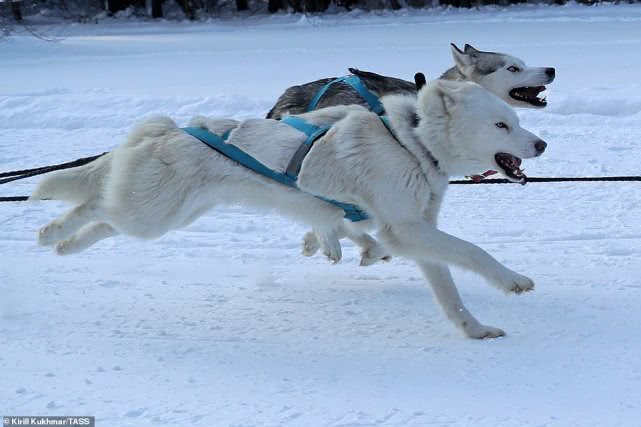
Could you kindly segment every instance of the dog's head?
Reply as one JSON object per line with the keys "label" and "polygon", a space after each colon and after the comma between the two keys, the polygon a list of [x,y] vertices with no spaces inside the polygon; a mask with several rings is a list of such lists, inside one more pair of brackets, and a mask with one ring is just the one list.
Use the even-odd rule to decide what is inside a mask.
{"label": "dog's head", "polygon": [[427,85],[419,92],[417,110],[420,120],[415,133],[420,140],[433,154],[439,161],[439,166],[451,175],[469,175],[482,170],[493,169],[499,171],[510,180],[516,182],[525,182],[526,178],[520,167],[522,159],[540,156],[545,150],[547,144],[536,136],[520,126],[518,117],[510,106],[498,97],[487,91],[477,84],[469,82],[436,80]]}
{"label": "dog's head", "polygon": [[464,76],[466,80],[476,82],[514,107],[542,108],[547,105],[546,98],[539,95],[546,89],[545,86],[555,79],[555,69],[547,67],[528,67],[522,60],[510,55],[499,53],[479,51],[467,43],[462,51],[455,44],[451,44],[453,57],[458,71]]}

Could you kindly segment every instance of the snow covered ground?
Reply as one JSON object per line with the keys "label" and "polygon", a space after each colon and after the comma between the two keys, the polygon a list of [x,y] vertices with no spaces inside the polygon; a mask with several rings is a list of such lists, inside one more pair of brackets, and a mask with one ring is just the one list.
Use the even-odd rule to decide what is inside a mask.
{"label": "snow covered ground", "polygon": [[[462,338],[437,309],[416,266],[402,259],[366,268],[357,267],[358,251],[346,241],[343,262],[333,266],[321,257],[303,258],[298,251],[305,227],[277,217],[233,207],[216,209],[186,229],[149,243],[118,236],[81,254],[62,258],[36,245],[36,230],[66,208],[61,202],[0,204],[0,415],[96,415],[99,426],[620,426],[638,426],[641,422],[641,194],[639,184],[581,183],[451,187],[443,211],[442,229],[480,245],[515,270],[536,279],[535,293],[507,298],[472,275],[454,272],[465,302],[481,321],[506,329],[508,337],[478,342]],[[529,176],[634,175],[641,173],[641,59],[641,6],[564,7],[384,13],[380,15],[357,13],[324,17],[275,16],[207,23],[109,23],[56,29],[65,39],[53,44],[22,36],[0,45],[0,171],[60,162],[109,150],[119,143],[136,120],[152,113],[168,113],[183,125],[194,114],[246,117],[263,116],[286,86],[322,77],[341,75],[351,66],[410,79],[419,70],[434,78],[452,64],[448,42],[471,43],[479,48],[513,53],[533,65],[557,67],[546,111],[519,111],[524,125],[550,143],[544,157],[526,163]],[[29,194],[36,179],[0,186],[0,195]]]}

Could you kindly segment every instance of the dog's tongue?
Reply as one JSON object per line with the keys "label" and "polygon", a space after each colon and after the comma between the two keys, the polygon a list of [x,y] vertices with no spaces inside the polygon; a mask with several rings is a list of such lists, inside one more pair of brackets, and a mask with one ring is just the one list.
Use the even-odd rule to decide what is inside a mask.
{"label": "dog's tongue", "polygon": [[489,170],[479,175],[473,175],[468,178],[472,179],[475,182],[479,182],[491,175],[497,174],[498,172],[493,170]]}

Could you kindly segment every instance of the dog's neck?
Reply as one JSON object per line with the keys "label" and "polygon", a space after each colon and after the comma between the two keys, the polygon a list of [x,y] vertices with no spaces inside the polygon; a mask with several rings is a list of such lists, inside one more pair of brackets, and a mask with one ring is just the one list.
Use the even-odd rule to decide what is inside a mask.
{"label": "dog's neck", "polygon": [[471,159],[464,153],[459,153],[450,138],[450,134],[446,116],[440,117],[427,117],[417,112],[417,101],[415,96],[403,95],[389,95],[382,98],[383,103],[395,136],[401,146],[418,162],[423,173],[431,182],[445,177],[471,175],[474,171],[487,169],[487,165],[483,165]]}
{"label": "dog's neck", "polygon": [[420,120],[416,110],[416,97],[405,95],[391,95],[381,98],[395,137],[399,143],[419,164],[424,175],[431,178],[440,177],[447,177],[447,172],[441,168],[439,158],[432,153],[417,137],[416,130],[420,124]]}

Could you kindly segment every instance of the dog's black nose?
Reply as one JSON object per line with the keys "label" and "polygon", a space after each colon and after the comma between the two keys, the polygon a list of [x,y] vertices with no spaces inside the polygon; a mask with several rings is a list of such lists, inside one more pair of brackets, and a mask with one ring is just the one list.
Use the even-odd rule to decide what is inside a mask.
{"label": "dog's black nose", "polygon": [[553,78],[555,77],[555,68],[546,68],[545,72],[548,77]]}
{"label": "dog's black nose", "polygon": [[544,140],[540,140],[535,143],[535,150],[536,148],[538,155],[542,154],[545,150],[547,146],[546,142],[542,141]]}

